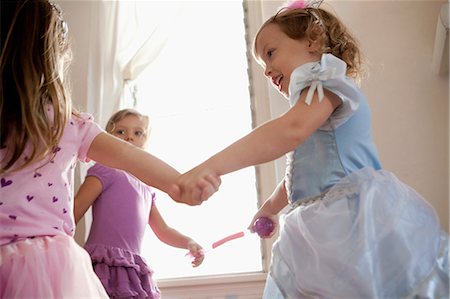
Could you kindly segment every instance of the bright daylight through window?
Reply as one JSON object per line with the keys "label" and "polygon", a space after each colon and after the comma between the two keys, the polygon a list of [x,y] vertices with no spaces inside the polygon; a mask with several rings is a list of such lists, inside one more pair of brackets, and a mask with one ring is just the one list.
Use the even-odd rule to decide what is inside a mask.
{"label": "bright daylight through window", "polygon": [[[138,93],[138,109],[150,116],[152,126],[148,150],[181,171],[185,172],[250,131],[252,122],[250,104],[243,9],[241,1],[184,1],[166,43],[158,57],[144,72],[137,83]],[[165,220],[169,225],[199,242],[206,250],[205,260],[199,268],[192,268],[185,250],[169,247],[158,240],[149,228],[142,253],[155,271],[156,278],[186,277],[262,271],[261,241],[255,234],[248,233],[247,228],[257,208],[256,178],[254,167],[249,168],[223,176],[220,190],[201,206],[192,207],[176,203],[162,192],[157,192],[157,206]],[[245,231],[245,236],[213,249],[210,244],[222,238],[240,231]]]}

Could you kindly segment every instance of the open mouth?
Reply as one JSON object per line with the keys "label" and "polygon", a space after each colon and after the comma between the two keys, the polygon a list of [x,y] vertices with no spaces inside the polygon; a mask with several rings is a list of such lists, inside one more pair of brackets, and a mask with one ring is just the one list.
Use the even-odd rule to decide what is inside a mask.
{"label": "open mouth", "polygon": [[273,76],[272,81],[273,85],[275,85],[279,91],[281,90],[282,86],[282,82],[283,76],[281,75],[278,76],[274,77]]}

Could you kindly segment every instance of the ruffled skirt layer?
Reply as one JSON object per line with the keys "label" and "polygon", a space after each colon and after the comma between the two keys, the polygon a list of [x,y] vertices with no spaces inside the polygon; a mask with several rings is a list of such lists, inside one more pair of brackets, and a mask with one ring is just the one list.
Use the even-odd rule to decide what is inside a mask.
{"label": "ruffled skirt layer", "polygon": [[449,298],[449,270],[448,235],[441,230],[437,216],[433,208],[415,191],[401,182],[390,172],[365,168],[343,179],[317,200],[308,205],[296,207],[285,216],[278,241],[274,244],[271,271],[271,276],[285,298],[359,298]]}
{"label": "ruffled skirt layer", "polygon": [[157,299],[161,298],[161,294],[153,277],[153,270],[149,268],[141,256],[126,250],[120,248],[107,246],[99,244],[86,244],[85,247],[91,257],[94,270],[111,298],[136,298]]}
{"label": "ruffled skirt layer", "polygon": [[33,298],[44,298],[48,299],[55,298],[109,298],[101,283],[92,269],[91,260],[85,250],[76,243],[72,237],[62,235],[51,237],[38,237],[15,242],[0,247],[0,298],[16,299]]}

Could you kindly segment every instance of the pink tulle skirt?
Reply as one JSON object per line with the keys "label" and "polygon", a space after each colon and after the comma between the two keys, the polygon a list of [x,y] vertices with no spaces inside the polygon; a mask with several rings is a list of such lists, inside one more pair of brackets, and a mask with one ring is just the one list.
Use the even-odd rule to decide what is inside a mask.
{"label": "pink tulle skirt", "polygon": [[51,237],[41,237],[14,242],[0,247],[0,298],[92,298],[109,298],[101,283],[93,271],[90,258],[86,251],[77,244],[73,238],[63,235]]}

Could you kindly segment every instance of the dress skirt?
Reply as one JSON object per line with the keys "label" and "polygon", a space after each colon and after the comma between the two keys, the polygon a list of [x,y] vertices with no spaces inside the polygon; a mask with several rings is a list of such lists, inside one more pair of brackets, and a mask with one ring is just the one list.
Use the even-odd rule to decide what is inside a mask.
{"label": "dress skirt", "polygon": [[441,230],[438,218],[433,208],[419,194],[396,178],[392,173],[382,170],[376,171],[370,168],[364,168],[344,178],[325,193],[319,196],[300,201],[287,213],[282,221],[279,239],[274,243],[270,277],[275,282],[272,287],[277,288],[286,299],[313,298],[343,298],[347,299],[378,298],[382,299],[395,298],[449,298],[448,235]]}
{"label": "dress skirt", "polygon": [[0,247],[0,298],[16,299],[33,298],[43,298],[47,299],[58,298],[109,298],[100,281],[93,270],[90,257],[86,251],[76,243],[74,239],[68,236],[59,235],[52,237],[37,237],[14,242]]}
{"label": "dress skirt", "polygon": [[86,244],[85,248],[90,255],[95,272],[105,288],[110,297],[116,299],[161,299],[161,293],[153,276],[154,271],[150,268],[142,257],[138,254],[125,249],[101,244]]}

